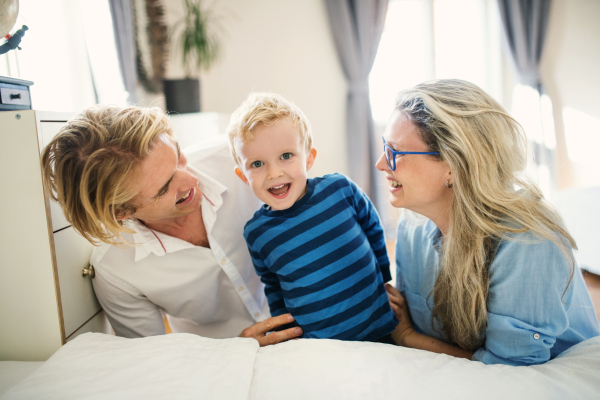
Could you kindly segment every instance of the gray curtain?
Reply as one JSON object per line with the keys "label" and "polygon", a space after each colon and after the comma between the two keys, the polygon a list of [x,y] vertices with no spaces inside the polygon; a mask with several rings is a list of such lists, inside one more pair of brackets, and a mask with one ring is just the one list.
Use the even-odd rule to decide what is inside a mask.
{"label": "gray curtain", "polygon": [[115,40],[121,73],[125,89],[129,93],[128,100],[129,104],[135,104],[137,101],[136,93],[137,75],[135,53],[135,34],[133,16],[133,6],[131,0],[109,0],[111,14],[112,18]]}
{"label": "gray curtain", "polygon": [[[499,9],[505,38],[515,67],[519,83],[529,86],[537,90],[541,97],[544,92],[544,86],[540,77],[539,64],[542,54],[549,17],[551,0],[498,0]],[[547,166],[550,172],[551,192],[557,189],[555,153],[553,149],[549,149],[543,144],[534,142],[533,147],[536,164]],[[551,135],[555,136],[555,132],[545,132],[544,135]]]}
{"label": "gray curtain", "polygon": [[379,174],[374,165],[381,151],[380,140],[375,139],[375,131],[370,104],[368,78],[374,61],[384,25],[389,0],[325,0],[330,24],[340,61],[349,86],[347,101],[346,122],[350,178],[358,184],[377,206],[379,202],[375,183]]}
{"label": "gray curtain", "polygon": [[532,87],[542,92],[542,84],[539,72],[539,64],[545,39],[551,1],[547,0],[498,0],[504,33],[517,73],[519,82]]}

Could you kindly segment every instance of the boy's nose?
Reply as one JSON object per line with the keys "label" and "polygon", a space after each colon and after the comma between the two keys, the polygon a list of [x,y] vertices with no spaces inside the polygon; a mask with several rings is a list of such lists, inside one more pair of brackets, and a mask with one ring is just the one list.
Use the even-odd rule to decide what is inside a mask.
{"label": "boy's nose", "polygon": [[268,169],[268,175],[269,179],[272,179],[280,177],[284,174],[282,169],[277,165],[270,165]]}

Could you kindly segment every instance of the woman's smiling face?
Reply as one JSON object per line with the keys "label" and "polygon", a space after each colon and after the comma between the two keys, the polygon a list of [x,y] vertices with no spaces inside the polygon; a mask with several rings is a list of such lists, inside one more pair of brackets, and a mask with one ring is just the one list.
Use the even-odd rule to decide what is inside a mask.
{"label": "woman's smiling face", "polygon": [[[448,164],[431,155],[413,154],[396,156],[396,169],[392,172],[386,162],[385,154],[382,154],[376,164],[377,169],[386,173],[389,184],[389,201],[395,208],[405,208],[423,215],[431,219],[439,217],[440,213],[449,214],[450,207],[452,200],[452,190],[445,186],[448,179],[452,184],[452,178]],[[426,152],[430,150],[421,137],[419,130],[404,113],[396,110],[390,118],[384,136],[387,145],[397,151],[405,151]]]}

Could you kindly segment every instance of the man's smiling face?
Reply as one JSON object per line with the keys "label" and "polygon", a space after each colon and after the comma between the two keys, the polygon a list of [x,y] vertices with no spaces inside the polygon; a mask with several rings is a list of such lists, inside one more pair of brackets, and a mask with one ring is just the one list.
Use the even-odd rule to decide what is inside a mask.
{"label": "man's smiling face", "polygon": [[138,194],[131,201],[137,206],[137,210],[132,216],[146,222],[152,222],[184,216],[196,211],[200,206],[202,194],[198,185],[198,178],[188,170],[187,159],[179,150],[179,145],[166,135],[161,135],[155,144],[150,153],[139,165],[134,173],[131,184],[136,190]]}

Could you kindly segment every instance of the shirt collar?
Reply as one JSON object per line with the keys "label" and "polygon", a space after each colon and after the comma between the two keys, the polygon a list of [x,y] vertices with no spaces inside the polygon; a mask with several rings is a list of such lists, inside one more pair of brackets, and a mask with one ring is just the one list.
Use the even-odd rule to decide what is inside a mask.
{"label": "shirt collar", "polygon": [[427,234],[428,239],[431,241],[433,247],[436,248],[441,248],[442,233],[440,229],[431,221],[427,221],[429,222],[427,223],[431,225],[429,232]]}
{"label": "shirt collar", "polygon": [[[133,241],[135,244],[135,263],[145,258],[150,254],[154,254],[159,257],[176,251],[195,247],[193,244],[160,232],[150,229],[139,221],[134,219],[126,222],[126,227],[136,231],[133,234]],[[193,167],[189,166],[189,170],[199,178],[199,184],[202,194],[202,207],[210,209],[212,214],[216,214],[217,210],[222,206],[223,202],[222,194],[227,190],[226,186]],[[207,231],[211,231],[207,225]],[[213,228],[211,223],[210,228]]]}
{"label": "shirt collar", "polygon": [[215,211],[219,209],[223,203],[222,195],[227,189],[227,187],[218,181],[207,175],[201,171],[189,165],[189,170],[198,177],[199,181],[199,185],[205,199],[213,206]]}

